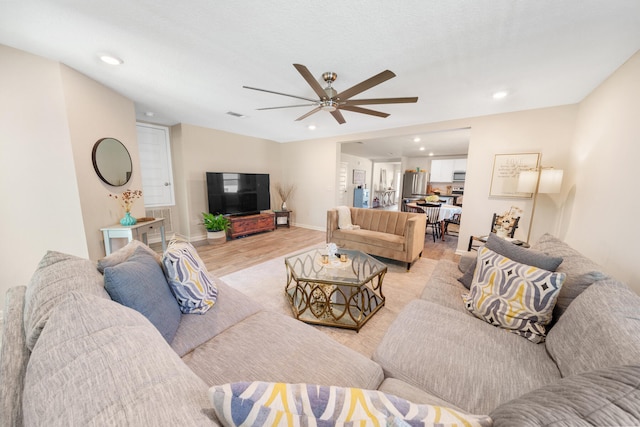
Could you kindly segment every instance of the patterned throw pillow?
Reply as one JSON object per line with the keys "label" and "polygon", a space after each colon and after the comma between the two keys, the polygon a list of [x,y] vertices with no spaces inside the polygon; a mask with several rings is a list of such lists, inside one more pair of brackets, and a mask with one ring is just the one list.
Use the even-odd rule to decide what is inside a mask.
{"label": "patterned throw pillow", "polygon": [[464,414],[449,408],[429,405],[418,405],[397,397],[375,390],[304,384],[295,384],[260,382],[240,382],[211,387],[208,392],[216,414],[225,426],[237,426],[242,425],[263,426],[285,425],[292,426],[331,426],[335,425],[350,426],[383,426],[387,425],[402,426],[410,425],[439,426],[492,426],[490,417]]}
{"label": "patterned throw pillow", "polygon": [[183,313],[192,313],[203,314],[213,306],[217,298],[217,289],[204,264],[191,244],[187,242],[171,242],[163,257],[163,265],[166,278]]}
{"label": "patterned throw pillow", "polygon": [[524,337],[535,343],[544,342],[546,334],[546,326],[551,320],[553,311],[559,292],[566,277],[565,273],[554,273],[532,266],[516,262],[483,246],[479,251],[477,266],[469,293],[462,296],[468,310],[477,317],[497,326]]}

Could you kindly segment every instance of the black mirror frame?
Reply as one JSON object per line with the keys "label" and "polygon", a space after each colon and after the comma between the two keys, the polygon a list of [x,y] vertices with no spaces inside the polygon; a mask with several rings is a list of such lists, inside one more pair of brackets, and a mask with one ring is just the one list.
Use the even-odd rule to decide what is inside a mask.
{"label": "black mirror frame", "polygon": [[[125,185],[131,180],[133,166],[131,156],[125,145],[122,142],[115,138],[109,137],[99,139],[94,145],[92,152],[92,161],[94,169],[101,181],[108,185],[116,187],[120,187]],[[122,147],[128,158],[129,162],[129,173],[127,174],[125,182],[121,184],[109,182],[109,181],[101,172],[98,164],[97,155],[97,151],[100,144],[106,140],[112,140],[118,142]]]}

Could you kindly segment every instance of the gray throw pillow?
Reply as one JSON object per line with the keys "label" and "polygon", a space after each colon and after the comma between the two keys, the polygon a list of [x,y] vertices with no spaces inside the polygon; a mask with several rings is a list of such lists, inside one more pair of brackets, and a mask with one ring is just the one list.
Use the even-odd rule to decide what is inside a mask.
{"label": "gray throw pillow", "polygon": [[[499,237],[493,233],[490,233],[485,246],[489,249],[501,255],[519,263],[529,265],[546,270],[554,273],[563,260],[563,258],[550,256],[538,251],[528,248],[524,248]],[[458,280],[468,289],[470,288],[476,266],[474,261],[468,267],[464,275]]]}
{"label": "gray throw pillow", "polygon": [[181,313],[178,303],[172,293],[162,270],[153,256],[148,251],[139,247],[134,251],[133,255],[123,262],[112,267],[106,267],[104,271],[105,288],[113,300],[123,305],[131,308],[143,314],[159,331],[168,343],[171,343],[180,323]]}

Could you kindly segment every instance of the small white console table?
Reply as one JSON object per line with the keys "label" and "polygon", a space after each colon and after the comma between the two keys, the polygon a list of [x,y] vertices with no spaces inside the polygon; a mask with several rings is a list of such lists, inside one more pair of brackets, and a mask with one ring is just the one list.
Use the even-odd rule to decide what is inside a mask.
{"label": "small white console table", "polygon": [[166,249],[166,242],[165,235],[164,218],[157,218],[153,220],[143,222],[139,222],[131,226],[124,226],[119,224],[104,228],[101,228],[104,238],[104,242],[106,255],[110,255],[111,251],[111,238],[127,238],[129,243],[134,239],[139,240],[148,245],[148,233],[159,228],[162,244],[163,253]]}

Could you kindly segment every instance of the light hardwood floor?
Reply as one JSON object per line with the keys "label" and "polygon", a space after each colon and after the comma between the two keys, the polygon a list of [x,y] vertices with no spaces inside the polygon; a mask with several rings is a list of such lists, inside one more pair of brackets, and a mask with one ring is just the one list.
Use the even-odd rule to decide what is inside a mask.
{"label": "light hardwood floor", "polygon": [[[219,277],[256,265],[274,258],[298,251],[307,247],[325,242],[325,232],[292,226],[291,228],[279,228],[272,232],[266,232],[231,240],[219,245],[209,245],[206,241],[194,242],[198,252],[210,273]],[[447,259],[458,262],[459,256],[455,254],[457,243],[457,237],[453,235],[447,236],[445,242],[438,240],[434,243],[431,235],[427,233],[422,257],[432,259]],[[160,250],[159,244],[153,244],[154,249]]]}

